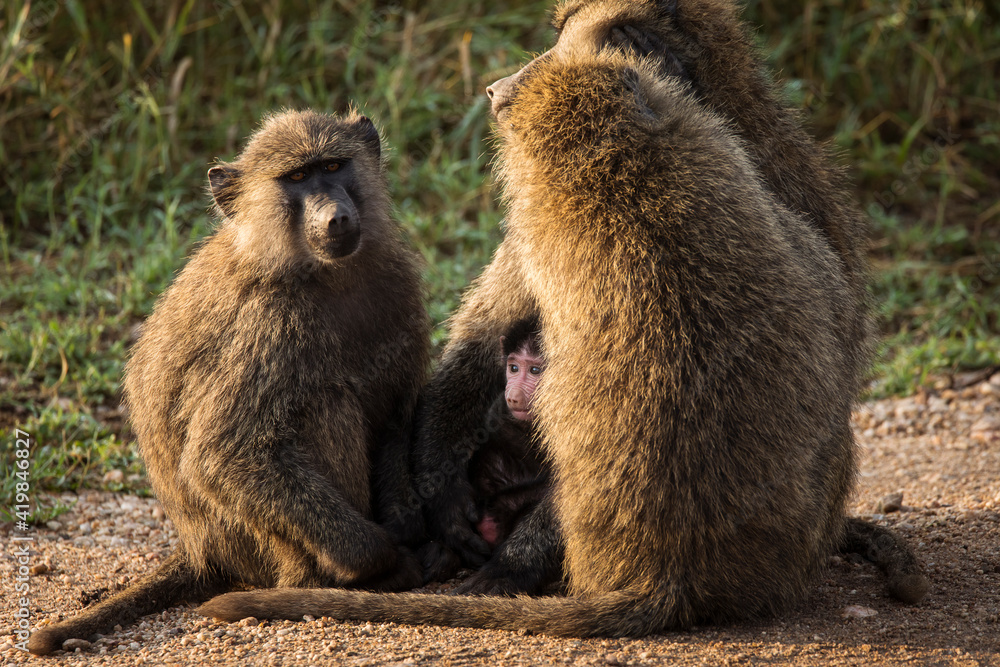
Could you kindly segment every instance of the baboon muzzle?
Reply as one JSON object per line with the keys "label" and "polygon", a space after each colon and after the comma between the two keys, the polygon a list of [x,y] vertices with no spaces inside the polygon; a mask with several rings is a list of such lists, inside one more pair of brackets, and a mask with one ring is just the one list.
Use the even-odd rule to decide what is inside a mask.
{"label": "baboon muzzle", "polygon": [[304,215],[307,239],[316,251],[332,259],[348,256],[356,250],[360,242],[361,232],[357,210],[345,192],[334,196],[322,195],[306,197]]}

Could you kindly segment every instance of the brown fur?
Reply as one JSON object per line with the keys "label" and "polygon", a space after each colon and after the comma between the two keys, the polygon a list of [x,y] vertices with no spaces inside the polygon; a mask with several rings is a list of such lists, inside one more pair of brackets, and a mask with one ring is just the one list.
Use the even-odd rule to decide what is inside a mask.
{"label": "brown fur", "polygon": [[[864,227],[822,154],[776,101],[730,4],[716,0],[681,2],[676,13],[700,60],[672,42],[671,14],[651,3],[598,0],[556,12],[565,25],[556,48],[523,69],[498,118],[504,142],[499,161],[509,207],[507,236],[453,321],[451,340],[427,397],[417,460],[428,470],[454,460],[452,479],[459,481],[496,380],[489,372],[490,341],[517,320],[538,312],[545,333],[547,366],[535,407],[554,475],[553,511],[565,544],[564,567],[571,597],[515,600],[284,590],[222,596],[201,607],[207,615],[234,620],[244,616],[296,618],[306,613],[343,618],[530,630],[559,635],[635,635],[779,612],[805,595],[816,572],[838,546],[867,549],[864,524],[847,523],[843,509],[857,469],[849,415],[870,351],[864,294]],[[431,529],[466,558],[475,556],[461,491],[425,472],[417,488],[429,497]],[[499,551],[500,562],[482,583],[496,593],[537,584],[540,556],[553,553],[552,522],[538,519],[551,506],[544,502],[529,518],[549,548],[527,540],[534,552]],[[676,50],[695,84],[664,74],[660,63],[602,50],[614,25],[630,23],[653,30]],[[779,120],[791,129],[784,136],[766,127]],[[742,103],[755,105],[741,126]]]}
{"label": "brown fur", "polygon": [[[341,119],[309,112],[289,112],[269,117],[234,163],[216,166],[210,173],[214,196],[225,218],[219,230],[207,239],[158,302],[127,364],[123,386],[133,425],[154,491],[179,531],[181,546],[158,570],[129,589],[70,620],[39,629],[30,639],[31,652],[43,654],[59,649],[66,638],[85,637],[186,599],[197,600],[235,585],[276,586],[363,585],[382,589],[413,586],[421,579],[414,559],[396,546],[394,537],[372,520],[388,513],[381,496],[405,497],[405,474],[386,465],[375,482],[379,492],[373,499],[370,457],[386,447],[403,448],[427,360],[428,324],[422,303],[418,264],[393,220],[381,166],[378,134],[368,119],[353,113]],[[334,160],[340,167],[336,190],[297,200],[285,175]],[[347,256],[332,257],[315,248],[336,238],[323,238],[329,218],[309,217],[312,210],[357,221],[361,244]]]}

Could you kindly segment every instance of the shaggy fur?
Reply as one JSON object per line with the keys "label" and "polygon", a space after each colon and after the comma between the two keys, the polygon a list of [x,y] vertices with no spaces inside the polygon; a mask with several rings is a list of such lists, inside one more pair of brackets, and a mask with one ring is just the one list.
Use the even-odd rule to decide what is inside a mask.
{"label": "shaggy fur", "polygon": [[[297,618],[306,613],[341,618],[528,630],[558,635],[637,635],[775,613],[802,599],[817,571],[840,545],[860,551],[877,536],[845,518],[844,505],[857,469],[849,414],[871,352],[864,293],[863,225],[821,152],[776,100],[730,3],[708,0],[654,3],[599,0],[564,5],[557,13],[558,44],[510,79],[504,105],[493,99],[503,143],[498,163],[509,209],[507,237],[453,319],[451,341],[427,394],[417,460],[430,472],[455,460],[454,486],[438,486],[430,473],[417,480],[429,497],[431,530],[469,561],[478,556],[464,508],[463,469],[495,385],[490,342],[520,318],[540,315],[547,363],[535,406],[543,446],[553,465],[553,500],[542,503],[495,555],[480,583],[495,593],[529,589],[538,583],[562,534],[570,598],[468,598],[283,590],[228,594],[201,607],[205,614],[221,618]],[[637,26],[673,49],[639,58],[611,46],[614,27]],[[890,571],[905,576],[918,600],[927,584],[913,560]],[[867,551],[878,560],[906,545]],[[744,102],[755,107],[742,119]]]}
{"label": "shaggy fur", "polygon": [[[377,131],[368,119],[354,114],[339,119],[310,112],[289,112],[269,117],[235,162],[216,166],[209,172],[214,196],[225,219],[160,298],[125,368],[124,390],[132,422],[154,491],[179,531],[181,546],[158,570],[125,591],[69,620],[39,629],[30,639],[31,652],[43,654],[59,649],[66,638],[88,637],[185,599],[197,600],[235,585],[276,586],[363,585],[383,589],[413,586],[421,580],[415,560],[397,547],[393,536],[372,520],[387,517],[389,502],[406,496],[405,439],[428,359],[428,323],[422,302],[418,263],[389,214],[390,204],[383,179]],[[304,203],[289,196],[284,174],[326,160],[337,160],[344,182],[341,203],[356,211],[361,231],[360,245],[350,256],[331,258],[317,252],[303,239]],[[372,497],[372,457],[389,448],[397,450],[376,481],[379,491]]]}

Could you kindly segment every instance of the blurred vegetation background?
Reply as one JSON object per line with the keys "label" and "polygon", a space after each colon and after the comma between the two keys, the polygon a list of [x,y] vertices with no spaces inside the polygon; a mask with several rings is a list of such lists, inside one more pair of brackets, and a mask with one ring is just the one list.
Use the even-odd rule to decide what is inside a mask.
{"label": "blurred vegetation background", "polygon": [[[129,337],[199,239],[212,230],[205,175],[211,161],[232,158],[265,110],[305,106],[339,113],[356,104],[379,123],[388,152],[388,172],[400,219],[427,262],[426,280],[438,347],[445,337],[441,323],[456,306],[462,290],[488,260],[499,238],[500,211],[490,173],[492,139],[484,88],[551,44],[547,2],[520,0],[479,1],[241,0],[130,0],[119,5],[96,0],[9,0],[0,11],[0,432],[8,473],[15,424],[38,440],[33,460],[35,484],[66,490],[88,481],[114,489],[142,484],[141,469],[125,442],[117,388]],[[906,394],[958,371],[1000,364],[1000,13],[991,0],[748,0],[745,11],[792,104],[802,107],[817,136],[838,150],[873,221],[874,288],[885,346],[875,371],[874,395]]]}

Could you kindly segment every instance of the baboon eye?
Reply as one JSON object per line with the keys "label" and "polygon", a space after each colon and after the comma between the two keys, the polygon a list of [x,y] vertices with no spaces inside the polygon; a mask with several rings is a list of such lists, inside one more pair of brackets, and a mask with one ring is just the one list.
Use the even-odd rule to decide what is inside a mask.
{"label": "baboon eye", "polygon": [[519,368],[517,364],[510,364],[509,367],[510,372],[515,374],[519,372]]}
{"label": "baboon eye", "polygon": [[339,162],[329,162],[324,165],[324,169],[328,172],[334,172],[340,169],[341,165]]}
{"label": "baboon eye", "polygon": [[298,171],[288,174],[287,177],[288,179],[295,182],[299,182],[305,179],[307,175],[304,171]]}
{"label": "baboon eye", "polygon": [[530,369],[530,373],[534,375],[539,375],[542,371],[541,367],[536,366],[532,366]]}

